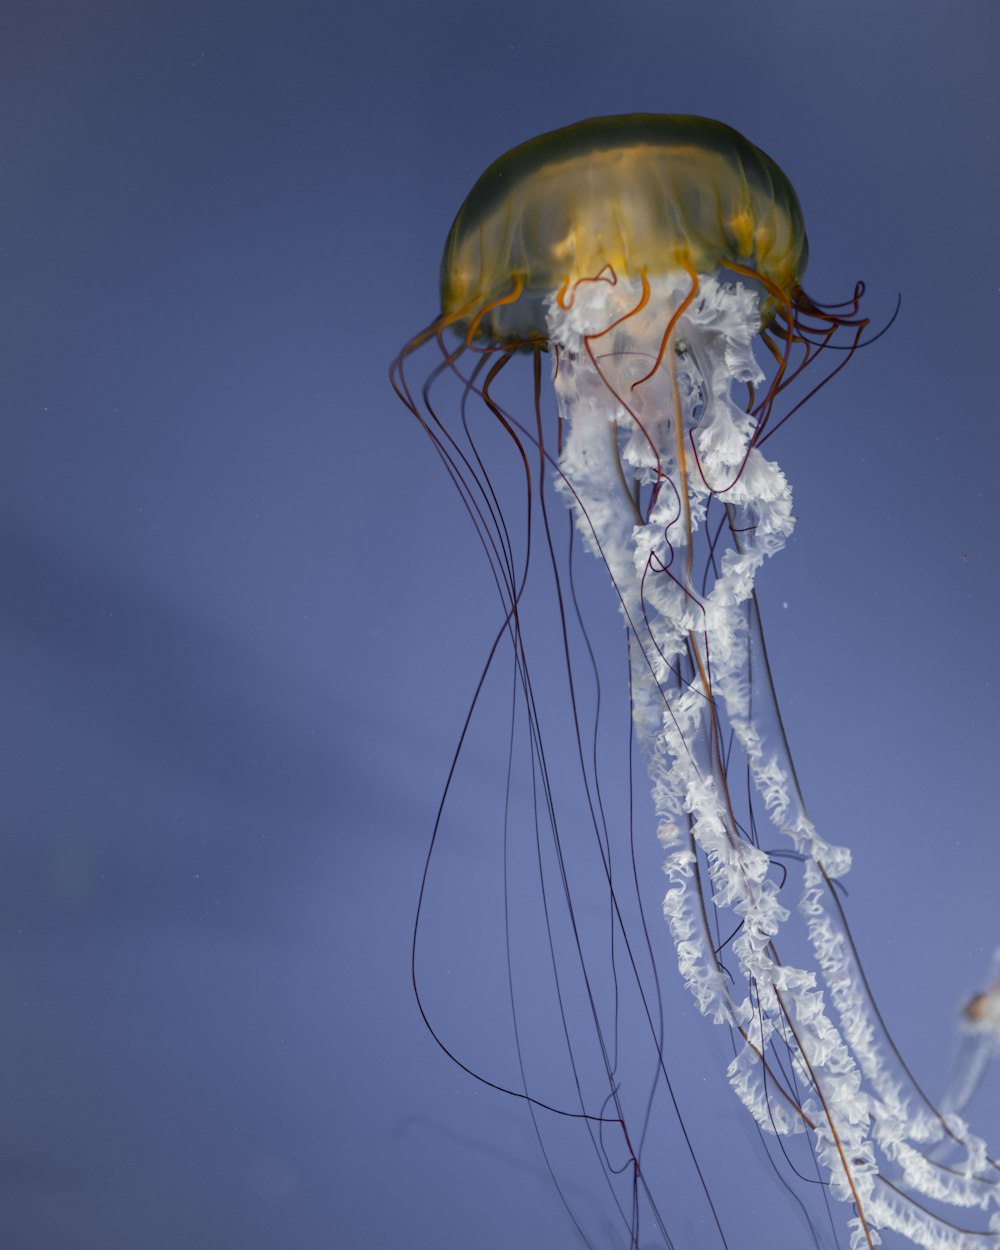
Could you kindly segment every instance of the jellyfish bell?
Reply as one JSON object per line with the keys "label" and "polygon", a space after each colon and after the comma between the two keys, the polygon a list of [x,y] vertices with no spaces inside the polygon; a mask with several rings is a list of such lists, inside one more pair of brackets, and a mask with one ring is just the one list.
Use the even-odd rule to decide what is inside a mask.
{"label": "jellyfish bell", "polygon": [[807,261],[808,249],[797,194],[776,164],[733,129],[716,121],[690,116],[630,115],[589,120],[526,142],[496,160],[478,180],[458,212],[445,245],[441,269],[441,302],[445,322],[501,345],[547,339],[546,306],[551,297],[607,270],[621,278],[689,271],[712,273],[722,264],[740,265],[745,278],[787,295],[796,288]]}
{"label": "jellyfish bell", "polygon": [[[521,144],[489,167],[467,197],[447,238],[441,272],[442,313],[403,350],[392,369],[396,390],[430,435],[487,555],[500,601],[501,619],[461,739],[463,743],[490,670],[507,647],[518,689],[516,719],[526,727],[530,818],[537,847],[541,950],[550,963],[574,1093],[555,1097],[528,1077],[522,1038],[528,1026],[511,979],[510,1006],[520,1079],[516,1084],[465,1061],[424,1017],[442,1048],[483,1082],[526,1101],[536,1122],[554,1115],[580,1124],[589,1135],[630,1246],[649,1236],[668,1246],[676,1195],[661,1196],[674,1162],[654,1148],[656,1115],[672,1115],[712,1218],[705,1244],[733,1244],[672,1085],[662,968],[666,935],[649,925],[633,856],[631,821],[618,821],[606,802],[602,690],[577,587],[580,543],[602,564],[627,642],[626,676],[632,731],[643,752],[667,885],[662,907],[680,976],[698,1012],[729,1031],[728,1082],[746,1108],[785,1187],[812,1188],[839,1201],[852,1250],[876,1245],[885,1227],[924,1247],[1000,1247],[999,1169],[956,1112],[942,1113],[923,1093],[887,1033],[850,933],[838,885],[851,864],[848,850],[825,840],[808,817],[778,708],[756,595],[758,572],[785,544],[794,526],[790,483],[764,446],[776,429],[849,360],[865,332],[860,283],[845,305],[823,307],[800,287],[808,252],[801,209],[790,182],[771,159],[727,125],[695,117],[633,115],[593,119]],[[554,743],[540,706],[528,619],[532,576],[553,588],[549,600],[571,730]],[[596,948],[577,897],[578,860],[588,859],[609,902]],[[485,451],[492,426],[521,469],[516,526]],[[630,1069],[618,1047],[626,980],[651,1057]],[[555,756],[570,757],[582,801],[568,821],[551,770]],[[570,1036],[563,1003],[572,984],[589,1006],[588,1042]],[[418,992],[423,904],[441,820],[438,814],[414,932],[414,982]],[[417,391],[410,384],[411,363],[425,347],[434,360]],[[575,543],[556,538],[556,497],[568,507]],[[531,358],[531,387],[522,391],[509,377],[522,356]],[[975,1230],[953,1208],[992,1210]],[[449,380],[461,396],[452,414],[440,396]],[[818,1223],[806,1216],[812,1244],[829,1244]],[[582,1075],[596,1053],[603,1086]],[[503,838],[511,833],[509,762]],[[521,922],[504,897],[507,932]],[[555,412],[542,381],[550,373]]]}
{"label": "jellyfish bell", "polygon": [[984,991],[977,992],[964,1006],[962,1013],[969,1027],[995,1034],[1000,1033],[1000,982],[994,984]]}

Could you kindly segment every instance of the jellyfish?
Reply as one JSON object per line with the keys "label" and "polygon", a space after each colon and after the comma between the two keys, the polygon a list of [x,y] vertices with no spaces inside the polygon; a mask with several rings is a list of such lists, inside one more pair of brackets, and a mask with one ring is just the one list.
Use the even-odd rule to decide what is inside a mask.
{"label": "jellyfish", "polygon": [[[704,1147],[670,1075],[674,1012],[663,984],[669,947],[693,1010],[725,1037],[724,1075],[784,1189],[820,1196],[820,1214],[803,1216],[812,1244],[873,1248],[890,1229],[911,1245],[954,1250],[1000,1246],[1000,1168],[954,1106],[935,1106],[889,1035],[851,934],[844,895],[850,850],[824,838],[807,813],[775,692],[756,588],[760,571],[785,545],[795,525],[790,484],[767,444],[784,422],[846,365],[866,337],[862,283],[842,305],[820,305],[801,288],[809,248],[795,189],[772,159],[727,125],[695,116],[640,115],[596,118],[534,138],[498,158],[477,181],[458,212],[443,250],[440,315],[402,350],[391,369],[394,389],[428,434],[484,551],[498,603],[498,622],[452,764],[427,857],[413,941],[413,981],[425,1022],[441,1048],[478,1081],[527,1105],[549,1171],[583,1244],[593,1245],[571,1183],[559,1175],[546,1134],[573,1126],[587,1135],[606,1186],[620,1245],[745,1245],[713,1202]],[[434,1020],[421,979],[427,899],[450,794],[490,677],[501,665],[509,680],[509,737],[502,796],[504,981],[515,1059],[505,1073],[460,1051]],[[666,882],[662,926],[652,924],[637,864],[633,745],[649,779],[648,823],[654,827]],[[681,1157],[709,1212],[694,1240],[676,1233],[677,1193],[667,1185]],[[514,967],[546,965],[555,1005],[551,1025],[539,1026],[517,991]],[[534,850],[534,921],[511,895],[527,860],[510,849],[525,824]],[[611,636],[629,727],[614,726],[600,641]],[[539,1032],[570,1065],[566,1084],[533,1075]],[[641,1022],[646,1057],[628,1056],[619,1023],[627,1000]],[[562,711],[543,710],[539,674],[559,676]],[[596,569],[615,623],[588,617]],[[611,793],[609,757],[619,751],[627,778],[624,802]],[[565,1002],[575,994],[584,1005],[585,1039],[575,1035]],[[604,902],[581,895],[584,860]],[[577,792],[569,804],[553,777],[564,768]],[[664,1148],[656,1121],[671,1118],[679,1129]]]}
{"label": "jellyfish", "polygon": [[993,955],[990,982],[985,989],[977,991],[963,1004],[959,1015],[960,1047],[949,1081],[939,1103],[942,1110],[962,1112],[971,1101],[984,1077],[989,1064],[1000,1050],[1000,948]]}

